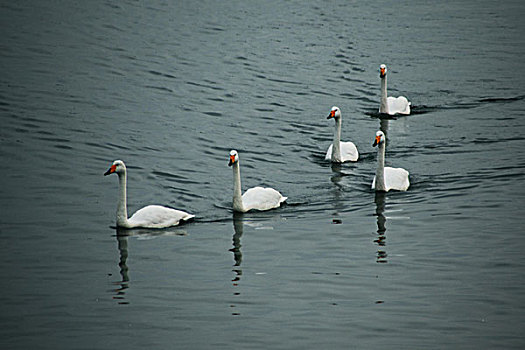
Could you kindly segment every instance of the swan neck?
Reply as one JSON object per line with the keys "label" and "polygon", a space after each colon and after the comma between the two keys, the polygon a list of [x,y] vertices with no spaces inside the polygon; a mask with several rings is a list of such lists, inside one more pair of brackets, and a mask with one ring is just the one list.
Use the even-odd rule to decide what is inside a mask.
{"label": "swan neck", "polygon": [[383,142],[378,145],[378,155],[377,159],[378,161],[376,173],[376,179],[375,186],[376,190],[381,191],[386,191],[385,178],[384,166],[385,160],[385,143]]}
{"label": "swan neck", "polygon": [[119,181],[119,196],[116,215],[116,220],[117,226],[124,227],[128,227],[127,204],[127,176],[126,172],[118,173]]}
{"label": "swan neck", "polygon": [[233,164],[233,187],[234,185],[233,192],[233,208],[236,212],[237,211],[243,212],[244,210],[242,199],[241,190],[241,185],[240,170],[239,161],[237,161],[237,162]]}
{"label": "swan neck", "polygon": [[387,76],[384,76],[381,80],[381,95],[380,108],[379,112],[382,113],[389,113],[387,99]]}
{"label": "swan neck", "polygon": [[342,117],[340,117],[335,119],[335,124],[334,135],[333,140],[332,153],[331,157],[332,161],[341,162],[341,152],[340,145],[341,135]]}

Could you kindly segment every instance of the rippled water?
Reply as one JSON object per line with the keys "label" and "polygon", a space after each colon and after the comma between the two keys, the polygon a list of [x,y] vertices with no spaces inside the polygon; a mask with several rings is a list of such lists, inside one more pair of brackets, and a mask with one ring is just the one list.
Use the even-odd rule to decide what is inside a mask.
{"label": "rippled water", "polygon": [[[525,283],[522,235],[525,173],[525,104],[523,59],[525,55],[523,2],[460,1],[444,5],[407,1],[305,3],[301,2],[55,2],[1,2],[0,148],[1,173],[0,200],[0,346],[7,349],[38,348],[258,348],[524,348]],[[128,167],[129,212],[151,203],[172,206],[196,214],[196,222],[173,229],[120,231],[113,229],[118,179],[101,176],[114,159],[123,159]],[[240,152],[243,188],[267,184],[290,198],[286,207],[269,212],[234,215],[231,210],[232,174],[227,165],[229,150],[235,148]],[[371,146],[377,129],[388,132],[387,164],[410,170],[411,187],[408,191],[377,194],[369,188],[376,168],[376,149]],[[362,155],[356,164],[331,165],[323,159],[335,126],[326,117],[333,104],[343,112],[343,141],[353,140]],[[379,63],[389,65],[389,90],[392,95],[404,94],[412,101],[413,114],[385,120],[379,114]]]}

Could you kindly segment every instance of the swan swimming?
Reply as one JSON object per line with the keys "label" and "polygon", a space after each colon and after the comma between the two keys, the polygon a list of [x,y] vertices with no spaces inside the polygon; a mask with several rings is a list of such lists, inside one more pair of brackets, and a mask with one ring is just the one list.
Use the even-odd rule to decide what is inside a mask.
{"label": "swan swimming", "polygon": [[233,210],[239,212],[246,212],[252,209],[262,211],[280,207],[282,203],[286,202],[287,197],[282,196],[278,191],[272,188],[255,187],[248,189],[241,197],[241,184],[240,173],[239,156],[237,151],[231,149],[228,166],[233,166],[234,187],[233,196]]}
{"label": "swan swimming", "polygon": [[128,219],[127,212],[127,196],[126,192],[127,182],[127,171],[124,162],[120,160],[115,160],[111,166],[104,174],[104,176],[116,173],[119,179],[119,197],[116,215],[116,226],[124,228],[164,228],[177,225],[182,221],[192,220],[195,216],[191,214],[178,210],[157,205],[149,205],[137,211]]}
{"label": "swan swimming", "polygon": [[348,161],[357,161],[359,156],[357,149],[354,143],[350,142],[340,142],[341,135],[341,131],[342,117],[340,109],[334,105],[331,110],[329,115],[327,119],[335,119],[335,126],[333,142],[329,147],[325,156],[325,160],[330,160],[335,163],[340,163]]}
{"label": "swan swimming", "polygon": [[403,96],[395,97],[387,97],[387,68],[385,64],[381,64],[380,67],[381,89],[381,99],[380,104],[379,113],[385,113],[391,115],[399,114],[408,115],[410,114],[410,108],[411,102],[409,102],[407,98]]}
{"label": "swan swimming", "polygon": [[402,191],[406,191],[410,185],[409,180],[409,172],[402,168],[384,167],[385,159],[385,142],[386,144],[385,134],[381,131],[377,131],[373,147],[378,146],[378,161],[376,174],[373,180],[371,188],[377,191],[383,191],[387,192],[392,189]]}

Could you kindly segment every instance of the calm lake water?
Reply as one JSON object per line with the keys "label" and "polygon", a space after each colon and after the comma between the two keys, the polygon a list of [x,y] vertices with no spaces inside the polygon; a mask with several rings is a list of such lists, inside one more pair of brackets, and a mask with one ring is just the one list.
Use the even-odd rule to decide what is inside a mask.
{"label": "calm lake water", "polygon": [[[396,349],[523,349],[525,345],[525,261],[523,235],[525,196],[525,68],[525,2],[463,1],[454,2],[386,1],[369,2],[235,1],[142,2],[130,1],[1,1],[0,10],[2,33],[0,37],[0,181],[0,347],[4,349],[169,349],[349,349],[391,348]],[[147,204],[162,204],[195,213],[195,222],[173,229],[116,231],[114,226],[118,182],[116,176],[102,176],[115,158],[128,164],[128,204],[130,213]],[[258,185],[272,186],[289,198],[287,206],[269,212],[234,215],[231,209],[232,171],[227,165],[230,149],[239,150],[243,190]],[[370,188],[376,166],[375,132],[381,128],[388,134],[386,164],[409,170],[411,185],[408,191],[377,194]],[[334,104],[343,112],[342,141],[354,141],[361,155],[358,163],[333,165],[323,159],[332,139],[334,122],[325,118]],[[390,95],[406,95],[412,103],[413,115],[386,120],[378,114],[380,85],[378,66],[387,63]]]}

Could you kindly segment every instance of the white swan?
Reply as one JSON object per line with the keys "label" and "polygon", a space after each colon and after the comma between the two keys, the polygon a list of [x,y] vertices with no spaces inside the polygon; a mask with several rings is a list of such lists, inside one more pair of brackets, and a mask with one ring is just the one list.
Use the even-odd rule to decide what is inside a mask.
{"label": "white swan", "polygon": [[409,180],[409,172],[402,168],[393,168],[384,166],[385,158],[385,134],[381,131],[377,131],[373,147],[378,146],[378,163],[375,177],[374,177],[371,188],[377,191],[383,191],[387,192],[392,189],[402,191],[406,191],[410,185]]}
{"label": "white swan", "polygon": [[380,104],[379,113],[385,113],[391,115],[400,114],[409,115],[411,102],[409,102],[407,98],[403,96],[395,97],[387,97],[387,68],[385,64],[381,64],[380,67],[381,89],[381,99]]}
{"label": "white swan", "polygon": [[177,225],[182,221],[187,221],[192,219],[196,216],[185,212],[157,205],[149,205],[137,211],[128,219],[127,212],[127,196],[126,192],[127,182],[127,174],[126,167],[123,161],[119,160],[115,160],[111,166],[103,175],[109,175],[113,173],[117,173],[119,180],[119,197],[116,215],[116,223],[118,227],[127,228],[164,228]]}
{"label": "white swan", "polygon": [[333,142],[329,147],[325,156],[325,160],[330,160],[336,163],[340,163],[348,161],[357,161],[359,156],[357,149],[354,143],[350,142],[340,142],[341,135],[341,131],[342,117],[340,109],[334,105],[327,119],[334,118],[335,122],[335,126]]}
{"label": "white swan", "polygon": [[263,211],[279,207],[282,203],[286,201],[287,197],[282,196],[278,191],[272,188],[255,187],[248,189],[241,197],[241,182],[240,175],[239,156],[237,151],[233,150],[230,153],[229,166],[233,166],[234,187],[233,196],[233,210],[239,212],[246,212],[253,209]]}

